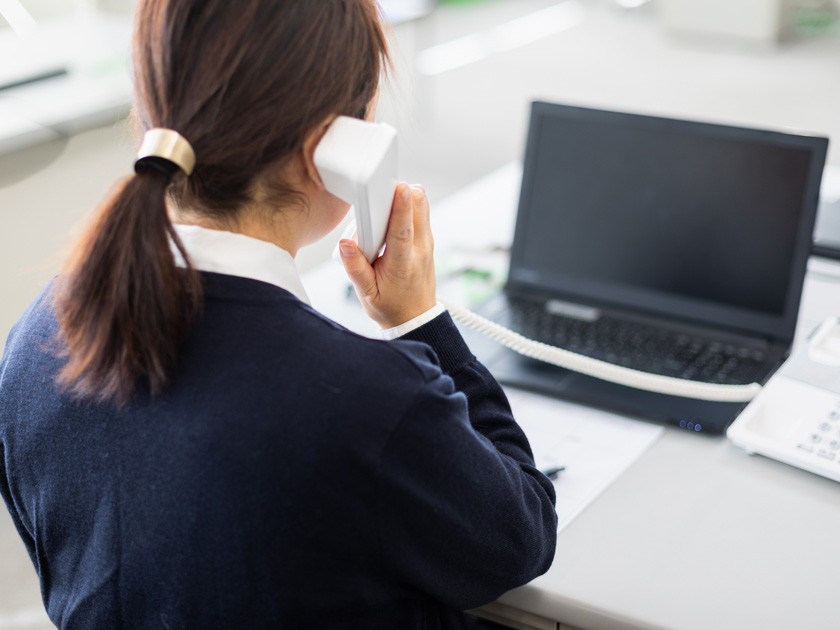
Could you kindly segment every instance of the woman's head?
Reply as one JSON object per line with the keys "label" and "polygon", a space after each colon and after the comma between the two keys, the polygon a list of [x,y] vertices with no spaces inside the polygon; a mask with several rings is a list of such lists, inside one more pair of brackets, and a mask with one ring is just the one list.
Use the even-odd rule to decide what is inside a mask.
{"label": "woman's head", "polygon": [[[172,128],[188,139],[199,158],[192,177],[175,179],[171,192],[179,205],[225,218],[226,214],[248,202],[255,177],[279,170],[302,149],[305,137],[328,117],[336,115],[363,117],[376,92],[386,48],[375,1],[369,0],[216,0],[200,2],[192,0],[141,0],[137,9],[134,54],[136,97],[135,114],[142,131],[155,127]],[[288,194],[283,182],[275,181],[278,195]]]}
{"label": "woman's head", "polygon": [[257,204],[264,208],[280,208],[299,203],[304,196],[289,175],[291,165],[303,163],[308,141],[324,122],[338,115],[364,117],[375,96],[387,49],[376,0],[140,0],[137,7],[134,42],[135,118],[141,133],[153,128],[174,129],[190,142],[198,159],[190,177],[181,172],[170,179],[162,172],[147,168],[121,182],[104,204],[71,256],[57,286],[56,305],[67,362],[59,379],[79,396],[127,401],[142,383],[155,395],[167,385],[178,350],[202,304],[200,281],[194,270],[177,270],[170,244],[183,250],[170,223],[165,202],[167,196],[179,207],[219,225],[236,225],[241,209]]}

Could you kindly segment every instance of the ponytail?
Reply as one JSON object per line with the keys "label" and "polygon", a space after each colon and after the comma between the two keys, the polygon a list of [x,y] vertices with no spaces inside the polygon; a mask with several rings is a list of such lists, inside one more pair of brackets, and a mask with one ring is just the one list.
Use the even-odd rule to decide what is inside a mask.
{"label": "ponytail", "polygon": [[153,395],[160,393],[169,382],[179,349],[201,307],[201,287],[199,275],[192,268],[178,269],[170,243],[175,244],[186,261],[187,255],[168,217],[165,200],[169,177],[154,169],[146,169],[121,182],[101,206],[98,215],[75,247],[58,281],[55,302],[63,353],[67,360],[59,375],[59,383],[79,398],[127,403],[141,387]]}
{"label": "ponytail", "polygon": [[127,403],[138,390],[158,395],[169,383],[181,346],[201,308],[201,283],[196,270],[176,267],[172,244],[188,259],[167,215],[165,200],[212,225],[237,225],[241,210],[255,203],[279,211],[301,196],[284,167],[302,152],[306,136],[335,114],[361,116],[375,97],[382,69],[389,56],[376,0],[337,0],[325,3],[308,0],[240,0],[236,2],[206,2],[198,0],[138,0],[133,41],[134,117],[144,137],[135,166],[140,172],[118,184],[75,249],[56,285],[55,304],[59,327],[58,340],[66,360],[58,381],[79,397]]}

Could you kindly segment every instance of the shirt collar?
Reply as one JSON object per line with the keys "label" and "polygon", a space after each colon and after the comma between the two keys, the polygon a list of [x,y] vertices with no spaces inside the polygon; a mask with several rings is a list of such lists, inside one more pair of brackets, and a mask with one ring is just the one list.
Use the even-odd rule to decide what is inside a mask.
{"label": "shirt collar", "polygon": [[[309,300],[301,281],[294,259],[289,252],[271,243],[240,234],[205,228],[199,226],[175,224],[174,228],[185,248],[192,264],[197,270],[253,279],[274,285],[288,291],[307,304]],[[173,244],[176,262],[180,266],[186,266],[180,253]]]}

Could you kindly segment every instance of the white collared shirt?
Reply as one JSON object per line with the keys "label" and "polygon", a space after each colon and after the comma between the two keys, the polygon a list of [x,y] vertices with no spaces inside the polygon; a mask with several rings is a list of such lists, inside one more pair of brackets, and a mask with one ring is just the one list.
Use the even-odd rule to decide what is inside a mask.
{"label": "white collared shirt", "polygon": [[[310,304],[294,260],[290,253],[274,244],[237,233],[211,229],[198,226],[175,224],[174,227],[185,248],[194,268],[200,271],[212,272],[257,280],[277,286],[288,291],[307,304]],[[178,266],[186,266],[178,251],[174,249]]]}
{"label": "white collared shirt", "polygon": [[[192,225],[175,224],[174,228],[185,248],[194,268],[198,270],[252,279],[271,284],[288,291],[306,304],[310,304],[293,257],[289,252],[271,243],[237,233],[211,229]],[[381,337],[390,340],[406,334],[427,323],[445,311],[443,305],[437,305],[415,318],[396,327],[381,331]],[[184,267],[185,262],[173,243],[177,265]]]}

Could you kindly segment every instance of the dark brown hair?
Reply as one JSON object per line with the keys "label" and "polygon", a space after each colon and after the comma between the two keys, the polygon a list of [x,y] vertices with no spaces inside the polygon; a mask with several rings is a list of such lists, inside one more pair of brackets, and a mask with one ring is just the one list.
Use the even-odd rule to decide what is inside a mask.
{"label": "dark brown hair", "polygon": [[166,195],[179,205],[223,223],[235,220],[237,210],[252,200],[256,180],[267,180],[276,206],[295,198],[296,192],[275,177],[268,177],[301,151],[306,136],[331,115],[364,116],[376,92],[388,49],[375,0],[141,0],[137,7],[134,38],[135,118],[141,132],[156,127],[175,129],[192,144],[198,161],[191,177],[180,173],[170,182],[165,173],[148,168],[120,182],[104,203],[73,251],[58,282],[55,300],[62,346],[67,360],[58,380],[81,398],[127,402],[142,385],[154,396],[168,384],[182,344],[202,306],[200,277],[192,268],[178,269],[170,242],[187,258],[167,215]]}

